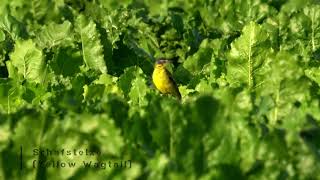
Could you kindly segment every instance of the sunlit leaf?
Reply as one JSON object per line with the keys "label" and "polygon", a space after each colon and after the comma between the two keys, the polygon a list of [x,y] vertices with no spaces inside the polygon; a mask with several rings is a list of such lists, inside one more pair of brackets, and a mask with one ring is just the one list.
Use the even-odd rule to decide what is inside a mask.
{"label": "sunlit leaf", "polygon": [[15,51],[10,55],[11,61],[13,66],[18,69],[18,73],[24,77],[25,79],[39,83],[43,82],[44,66],[45,66],[42,51],[38,49],[35,45],[32,40],[29,40],[25,41],[17,41],[16,45],[15,46]]}
{"label": "sunlit leaf", "polygon": [[88,67],[99,71],[102,73],[106,73],[107,71],[106,62],[105,64],[103,53],[103,49],[100,40],[100,36],[96,29],[96,25],[92,20],[88,20],[87,18],[83,16],[79,16],[77,19],[77,31],[79,34],[82,46],[82,53],[83,59],[86,64]]}

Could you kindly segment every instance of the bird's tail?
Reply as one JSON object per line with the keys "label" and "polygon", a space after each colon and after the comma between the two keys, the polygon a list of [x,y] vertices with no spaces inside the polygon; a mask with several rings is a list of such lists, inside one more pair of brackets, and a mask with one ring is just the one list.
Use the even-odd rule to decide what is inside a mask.
{"label": "bird's tail", "polygon": [[177,89],[175,93],[175,95],[180,101],[181,99],[182,98],[180,93],[178,89]]}

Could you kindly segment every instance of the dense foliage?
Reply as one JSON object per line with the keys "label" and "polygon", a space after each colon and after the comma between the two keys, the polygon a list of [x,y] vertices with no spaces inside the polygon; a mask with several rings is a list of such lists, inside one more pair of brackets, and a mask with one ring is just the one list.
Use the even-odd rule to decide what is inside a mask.
{"label": "dense foliage", "polygon": [[[1,0],[0,11],[0,179],[209,179],[320,179],[320,2],[316,0],[232,0],[228,1],[218,0],[155,0],[29,0]],[[33,167],[33,159],[46,161],[52,158],[41,155],[34,157],[33,148],[64,149],[87,149],[101,152],[101,156],[53,156],[55,160],[80,162],[87,160],[102,162],[132,160],[132,168],[84,168],[80,166],[72,168]],[[182,95],[181,103],[173,97],[159,94],[152,86],[151,76],[155,59],[160,57],[171,59],[173,63],[169,68],[177,82]],[[22,146],[23,160],[21,165],[19,159]]]}

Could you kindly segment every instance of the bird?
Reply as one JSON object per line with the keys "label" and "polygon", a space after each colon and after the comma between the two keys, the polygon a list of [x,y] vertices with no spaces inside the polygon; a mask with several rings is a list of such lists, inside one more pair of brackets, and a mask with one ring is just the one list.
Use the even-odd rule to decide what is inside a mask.
{"label": "bird", "polygon": [[166,68],[165,66],[169,63],[169,61],[164,59],[160,59],[155,62],[154,70],[152,75],[152,79],[155,86],[162,94],[170,94],[176,97],[180,100],[181,100],[181,95],[178,88],[177,84],[173,78],[171,74]]}

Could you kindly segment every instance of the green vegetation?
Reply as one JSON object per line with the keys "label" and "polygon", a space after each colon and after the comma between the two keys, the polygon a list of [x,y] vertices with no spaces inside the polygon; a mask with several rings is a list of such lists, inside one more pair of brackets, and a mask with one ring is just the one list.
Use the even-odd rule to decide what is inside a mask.
{"label": "green vegetation", "polygon": [[[316,0],[224,0],[162,0],[29,0],[1,0],[0,7],[0,179],[186,179],[202,180],[223,179],[320,179],[320,2]],[[182,94],[182,102],[177,101],[174,97],[161,95],[152,86],[151,76],[155,59],[160,57],[171,59],[173,63],[170,68]],[[72,168],[59,168],[40,166],[34,167],[34,160],[44,162],[52,160],[80,164],[84,161],[101,162],[117,162],[131,160],[132,168],[85,168],[79,165]],[[33,149],[61,149],[89,150],[102,153],[94,156],[64,155],[55,156],[33,155]],[[23,150],[22,163],[20,157],[21,146]]]}

